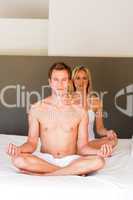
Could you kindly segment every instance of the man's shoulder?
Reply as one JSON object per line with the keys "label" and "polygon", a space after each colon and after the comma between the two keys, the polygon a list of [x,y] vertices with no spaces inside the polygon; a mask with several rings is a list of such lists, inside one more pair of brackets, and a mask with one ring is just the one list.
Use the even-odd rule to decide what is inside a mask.
{"label": "man's shoulder", "polygon": [[40,108],[42,104],[42,101],[39,101],[31,105],[30,110],[36,110]]}
{"label": "man's shoulder", "polygon": [[49,96],[45,98],[41,101],[42,103],[42,105],[46,105],[51,103],[51,96]]}
{"label": "man's shoulder", "polygon": [[50,97],[48,97],[46,98],[41,100],[31,105],[30,110],[38,110],[42,108],[44,109],[46,105],[50,102]]}

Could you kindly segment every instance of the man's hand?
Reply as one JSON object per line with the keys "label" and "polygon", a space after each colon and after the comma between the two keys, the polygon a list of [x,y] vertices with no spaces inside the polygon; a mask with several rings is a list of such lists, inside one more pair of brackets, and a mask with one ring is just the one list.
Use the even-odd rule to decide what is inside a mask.
{"label": "man's hand", "polygon": [[103,145],[102,145],[100,149],[97,153],[97,155],[104,158],[107,157],[111,156],[113,151],[112,146],[109,144],[105,144]]}
{"label": "man's hand", "polygon": [[19,156],[21,152],[20,149],[21,148],[15,145],[10,143],[8,146],[6,151],[9,156],[14,157]]}

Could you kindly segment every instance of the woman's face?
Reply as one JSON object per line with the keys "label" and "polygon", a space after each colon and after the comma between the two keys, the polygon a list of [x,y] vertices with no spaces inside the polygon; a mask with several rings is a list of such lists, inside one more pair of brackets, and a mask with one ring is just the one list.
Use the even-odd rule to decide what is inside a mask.
{"label": "woman's face", "polygon": [[77,91],[81,91],[85,88],[86,90],[89,81],[88,78],[88,77],[85,71],[83,70],[79,70],[76,75],[74,79],[74,84]]}

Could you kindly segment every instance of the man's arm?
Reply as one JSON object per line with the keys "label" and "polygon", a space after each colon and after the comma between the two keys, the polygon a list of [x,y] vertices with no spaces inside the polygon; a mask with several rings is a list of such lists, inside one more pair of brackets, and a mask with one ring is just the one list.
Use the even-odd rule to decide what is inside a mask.
{"label": "man's arm", "polygon": [[77,149],[77,153],[81,155],[88,155],[97,154],[98,150],[93,148],[89,146],[88,141],[89,136],[88,135],[88,125],[89,121],[87,112],[84,109],[82,119],[80,122],[78,130],[78,134]]}
{"label": "man's arm", "polygon": [[16,156],[20,154],[21,153],[32,153],[36,150],[39,136],[39,123],[36,117],[35,113],[35,109],[33,108],[31,108],[31,112],[30,110],[28,118],[29,123],[27,124],[29,124],[29,128],[27,142],[26,142],[23,144],[19,146],[17,146],[13,144],[9,144],[7,150],[7,154],[11,156]]}
{"label": "man's arm", "polygon": [[27,142],[20,146],[20,149],[21,153],[32,153],[36,150],[39,136],[39,123],[37,119],[32,113],[33,112],[29,113],[28,119],[29,123],[29,128]]}

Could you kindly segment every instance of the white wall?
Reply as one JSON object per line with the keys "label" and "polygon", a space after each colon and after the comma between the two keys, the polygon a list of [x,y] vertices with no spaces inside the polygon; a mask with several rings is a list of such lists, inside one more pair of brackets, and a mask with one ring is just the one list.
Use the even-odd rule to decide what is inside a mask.
{"label": "white wall", "polygon": [[48,45],[48,20],[42,19],[0,19],[0,55],[47,55]]}
{"label": "white wall", "polygon": [[5,18],[48,18],[49,0],[0,0],[0,17]]}
{"label": "white wall", "polygon": [[49,32],[48,55],[74,56],[133,56],[133,1],[131,0],[50,0],[49,11]]}

